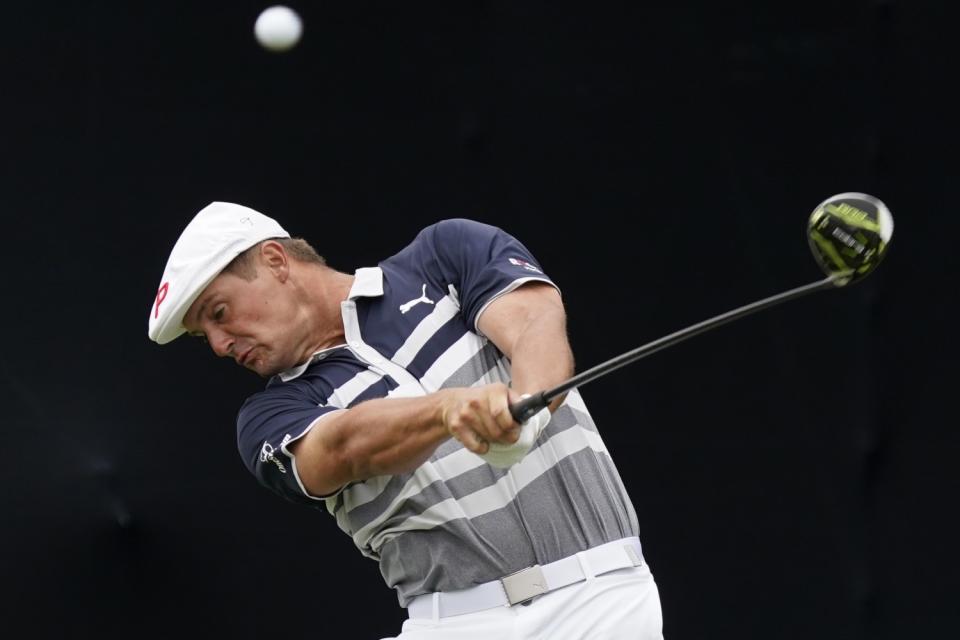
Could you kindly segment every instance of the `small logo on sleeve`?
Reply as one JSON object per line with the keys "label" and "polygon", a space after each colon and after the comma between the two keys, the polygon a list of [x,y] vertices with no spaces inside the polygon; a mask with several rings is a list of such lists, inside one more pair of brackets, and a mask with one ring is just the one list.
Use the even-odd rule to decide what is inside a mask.
{"label": "small logo on sleeve", "polygon": [[261,462],[272,462],[277,466],[281,473],[287,473],[286,469],[282,462],[275,456],[275,448],[268,442],[264,442],[261,450],[260,457]]}
{"label": "small logo on sleeve", "polygon": [[522,267],[527,270],[532,272],[539,273],[543,273],[540,269],[531,263],[525,260],[518,258],[514,258],[512,257],[508,259],[510,263],[516,266]]}

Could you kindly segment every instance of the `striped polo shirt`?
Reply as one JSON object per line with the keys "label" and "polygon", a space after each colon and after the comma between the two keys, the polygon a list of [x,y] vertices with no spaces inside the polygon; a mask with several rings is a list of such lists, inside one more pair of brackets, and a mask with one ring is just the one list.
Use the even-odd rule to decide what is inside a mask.
{"label": "striped polo shirt", "polygon": [[614,464],[580,395],[574,389],[554,414],[527,457],[507,470],[493,468],[452,438],[441,444],[430,458],[412,473],[374,477],[349,484],[330,496],[311,496],[300,481],[290,445],[327,416],[373,398],[425,395],[440,389],[510,381],[510,362],[476,327],[483,310],[495,299],[533,280],[553,284],[524,245],[501,229],[466,219],[449,219],[424,228],[408,246],[376,267],[358,269],[348,299],[341,304],[346,344],[317,352],[308,362],[271,378],[265,389],[247,399],[238,414],[238,447],[246,466],[264,486],[295,502],[327,510],[364,555],[377,561],[387,585],[397,590],[401,607],[420,594],[461,589],[496,579],[531,565],[548,563],[590,547],[638,534],[637,516]]}

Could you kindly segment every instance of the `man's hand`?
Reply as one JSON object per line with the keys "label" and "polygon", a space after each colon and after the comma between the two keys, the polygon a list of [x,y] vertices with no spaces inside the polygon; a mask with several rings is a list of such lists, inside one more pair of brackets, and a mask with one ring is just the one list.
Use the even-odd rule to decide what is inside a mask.
{"label": "man's hand", "polygon": [[521,461],[529,452],[552,417],[550,410],[545,407],[521,425],[519,440],[512,444],[491,443],[488,452],[480,456],[485,461],[492,466],[503,469],[508,468]]}
{"label": "man's hand", "polygon": [[501,383],[496,383],[479,387],[446,390],[442,415],[443,424],[449,433],[471,451],[481,455],[487,453],[491,443],[510,445],[516,442],[520,435],[520,426],[513,419],[509,409],[510,404],[519,400],[520,396]]}

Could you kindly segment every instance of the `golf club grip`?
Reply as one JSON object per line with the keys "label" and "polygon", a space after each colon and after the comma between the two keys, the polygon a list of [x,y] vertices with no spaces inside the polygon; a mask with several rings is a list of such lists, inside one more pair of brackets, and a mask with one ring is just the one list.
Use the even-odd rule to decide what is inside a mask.
{"label": "golf club grip", "polygon": [[546,396],[546,392],[539,392],[528,397],[508,407],[514,419],[517,423],[522,424],[531,418],[548,405],[550,400]]}

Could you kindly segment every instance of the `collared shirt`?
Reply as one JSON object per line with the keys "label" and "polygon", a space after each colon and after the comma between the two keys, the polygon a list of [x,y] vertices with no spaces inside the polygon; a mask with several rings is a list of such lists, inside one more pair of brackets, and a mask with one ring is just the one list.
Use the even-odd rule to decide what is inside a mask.
{"label": "collared shirt", "polygon": [[406,248],[372,268],[358,269],[348,299],[341,304],[346,344],[318,352],[308,362],[272,378],[265,389],[246,400],[238,415],[238,447],[246,465],[262,484],[290,500],[327,509],[364,555],[379,561],[386,583],[397,590],[401,605],[417,594],[462,588],[494,579],[535,563],[546,563],[606,541],[637,535],[637,518],[620,478],[580,395],[573,390],[552,418],[528,456],[507,471],[491,467],[452,438],[441,445],[427,461],[412,473],[375,477],[347,485],[331,496],[311,496],[300,481],[290,445],[332,414],[373,398],[425,395],[440,389],[510,381],[510,362],[477,328],[477,320],[491,302],[532,280],[553,284],[521,242],[498,228],[468,220],[451,219],[426,227]]}

